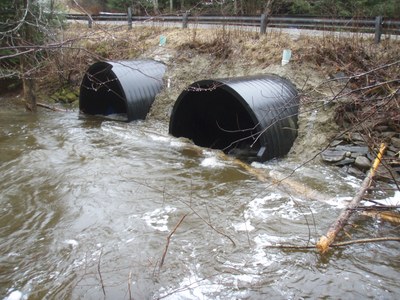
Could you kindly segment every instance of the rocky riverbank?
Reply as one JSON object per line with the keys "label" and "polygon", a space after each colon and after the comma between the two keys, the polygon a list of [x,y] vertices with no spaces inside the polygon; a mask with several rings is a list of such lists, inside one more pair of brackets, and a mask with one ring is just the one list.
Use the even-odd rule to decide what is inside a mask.
{"label": "rocky riverbank", "polygon": [[[332,140],[327,148],[321,153],[321,157],[324,162],[338,166],[348,173],[360,177],[364,177],[366,172],[370,169],[375,158],[382,143],[386,144],[386,150],[376,176],[377,179],[392,182],[399,182],[400,176],[400,104],[399,81],[394,85],[391,86],[389,82],[393,81],[388,78],[396,73],[391,73],[384,75],[378,73],[372,74],[373,84],[366,87],[359,84],[349,91],[346,90],[345,94],[352,96],[338,105],[335,111],[335,122],[339,125],[340,133]],[[399,71],[399,65],[395,68]]]}
{"label": "rocky riverbank", "polygon": [[[363,139],[359,139],[359,134],[350,134],[349,138],[345,138],[333,141],[328,148],[321,153],[322,160],[327,163],[341,168],[345,172],[354,176],[361,178],[365,177],[365,173],[370,169],[376,156],[378,149],[370,149]],[[376,174],[377,179],[389,182],[400,181],[400,139],[397,132],[397,137],[393,136],[389,142],[383,158],[383,166],[379,168],[377,175]]]}

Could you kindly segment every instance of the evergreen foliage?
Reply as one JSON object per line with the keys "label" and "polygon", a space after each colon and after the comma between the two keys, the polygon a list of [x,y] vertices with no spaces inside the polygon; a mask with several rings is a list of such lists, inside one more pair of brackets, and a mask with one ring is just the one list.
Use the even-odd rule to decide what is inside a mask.
{"label": "evergreen foliage", "polygon": [[81,5],[86,6],[96,6],[102,9],[125,12],[127,7],[130,6],[138,9],[143,13],[150,13],[155,7],[161,12],[169,12],[172,3],[173,11],[188,10],[200,13],[211,13],[218,14],[223,13],[253,15],[263,13],[267,5],[271,14],[313,15],[333,17],[350,16],[370,17],[380,15],[390,18],[396,18],[400,16],[400,0],[217,0],[115,0],[90,0],[86,1],[80,0]]}

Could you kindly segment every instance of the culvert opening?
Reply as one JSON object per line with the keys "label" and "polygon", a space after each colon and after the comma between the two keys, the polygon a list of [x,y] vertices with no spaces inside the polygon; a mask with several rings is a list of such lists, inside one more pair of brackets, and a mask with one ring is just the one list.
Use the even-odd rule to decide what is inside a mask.
{"label": "culvert opening", "polygon": [[87,72],[82,81],[80,95],[80,110],[86,114],[97,115],[126,114],[127,110],[124,92],[116,76],[112,70],[112,65],[105,63],[96,63]]}
{"label": "culvert opening", "polygon": [[163,87],[163,78],[166,67],[161,63],[155,61],[145,60],[134,61],[98,62],[89,67],[83,78],[80,89],[80,111],[83,113],[93,115],[113,116],[118,115],[118,119],[129,121],[140,119],[145,119],[156,96]]}
{"label": "culvert opening", "polygon": [[[242,149],[252,150],[255,155],[260,147],[260,143],[254,140],[256,129],[256,125],[249,114],[243,108],[242,104],[226,90],[220,89],[209,91],[207,85],[202,87],[203,91],[189,92],[185,95],[185,99],[191,99],[183,102],[174,110],[174,122],[170,122],[170,131],[174,136],[185,137],[189,138],[197,145],[210,148],[223,150],[228,153],[233,153]],[[251,148],[249,147],[254,141],[255,143]]]}
{"label": "culvert opening", "polygon": [[190,138],[196,145],[217,149],[249,161],[263,161],[285,155],[290,149],[297,135],[297,124],[298,102],[297,90],[290,82],[280,77],[272,75],[244,77],[232,79],[206,80],[193,83],[188,89],[181,93],[175,104],[171,115],[169,131],[173,136]]}

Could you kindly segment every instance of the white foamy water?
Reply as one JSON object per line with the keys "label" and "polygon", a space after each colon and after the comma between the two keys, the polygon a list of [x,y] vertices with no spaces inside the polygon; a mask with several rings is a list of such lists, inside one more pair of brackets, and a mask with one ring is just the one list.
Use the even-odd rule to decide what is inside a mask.
{"label": "white foamy water", "polygon": [[11,292],[10,293],[10,294],[3,299],[6,300],[27,300],[28,298],[28,296],[23,294],[21,291],[15,290]]}
{"label": "white foamy water", "polygon": [[158,208],[151,212],[147,213],[146,212],[142,218],[146,223],[149,226],[159,231],[167,231],[169,230],[168,225],[169,216],[168,214],[175,211],[177,209],[169,206],[167,206],[163,208]]}
{"label": "white foamy water", "polygon": [[377,203],[366,201],[362,203],[366,206],[371,206],[376,205],[376,203],[387,206],[400,206],[400,191],[395,191],[394,195],[391,197],[384,199],[373,200]]}
{"label": "white foamy water", "polygon": [[226,166],[225,162],[220,160],[216,155],[216,153],[212,151],[204,150],[203,153],[205,157],[201,162],[200,164],[202,167],[211,168],[221,168],[225,166]]}
{"label": "white foamy water", "polygon": [[66,240],[63,242],[70,246],[74,249],[75,248],[79,245],[78,241],[72,239]]}

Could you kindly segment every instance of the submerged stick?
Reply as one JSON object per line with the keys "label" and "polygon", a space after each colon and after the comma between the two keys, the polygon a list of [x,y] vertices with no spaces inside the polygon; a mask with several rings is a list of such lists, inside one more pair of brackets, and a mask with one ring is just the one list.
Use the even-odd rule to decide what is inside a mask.
{"label": "submerged stick", "polygon": [[379,218],[385,221],[388,221],[392,223],[399,224],[400,224],[400,214],[392,211],[383,211],[373,210],[369,210],[367,211],[363,211],[362,214],[368,216],[375,218]]}
{"label": "submerged stick", "polygon": [[159,267],[159,269],[161,269],[164,263],[165,259],[168,249],[170,242],[170,240],[172,236],[176,231],[177,229],[181,224],[187,215],[186,213],[185,215],[183,215],[179,222],[176,225],[169,235],[168,234],[167,240],[163,254],[161,260]]}
{"label": "submerged stick", "polygon": [[101,286],[104,297],[106,297],[106,293],[104,283],[102,276],[101,270],[100,265],[101,267],[101,259],[103,251],[103,250],[102,248],[99,256],[98,267],[97,265],[98,272],[100,279]]}
{"label": "submerged stick", "polygon": [[[378,237],[380,238],[375,238],[363,239],[353,240],[331,244],[330,247],[336,247],[334,248],[357,244],[375,243],[393,241],[400,242],[400,237]],[[269,245],[264,247],[267,248],[271,248],[287,250],[315,250],[315,246],[310,245],[310,246],[285,245],[283,245],[285,244],[278,244],[274,245]]]}
{"label": "submerged stick", "polygon": [[268,173],[263,170],[257,169],[246,163],[236,158],[229,157],[227,154],[222,153],[218,156],[222,159],[231,161],[234,164],[245,170],[249,174],[257,178],[260,182],[269,183],[273,185],[277,185],[282,191],[286,193],[290,191],[291,194],[300,195],[309,199],[314,200],[325,202],[330,200],[332,197],[321,192],[315,190],[308,187],[304,184],[292,178],[277,171],[269,171]]}
{"label": "submerged stick", "polygon": [[381,161],[384,152],[386,148],[386,144],[382,143],[378,154],[367,176],[364,180],[358,192],[347,206],[341,213],[337,219],[330,227],[326,235],[321,237],[316,246],[319,251],[323,254],[329,250],[329,246],[333,243],[337,235],[347,222],[349,218],[354,210],[358,206],[362,199],[365,193],[371,184],[372,180]]}
{"label": "submerged stick", "polygon": [[129,272],[128,281],[128,286],[129,300],[130,300],[134,299],[132,297],[131,288],[132,272],[132,271]]}
{"label": "submerged stick", "polygon": [[38,102],[35,104],[39,107],[45,108],[53,111],[65,112],[68,110],[63,109],[48,105],[48,104]]}
{"label": "submerged stick", "polygon": [[[270,171],[266,172],[266,170],[258,169],[243,161],[237,158],[232,157],[228,155],[221,151],[216,151],[217,157],[222,160],[227,161],[243,170],[248,174],[254,177],[261,182],[267,183],[278,186],[279,189],[283,192],[301,196],[313,200],[324,202],[331,201],[332,197],[322,192],[314,190],[301,182],[297,180],[292,178],[291,175],[286,175],[281,173],[277,171]],[[184,149],[198,156],[204,156],[204,148],[193,144],[185,144]]]}
{"label": "submerged stick", "polygon": [[333,247],[339,247],[356,244],[376,243],[380,242],[395,241],[400,242],[400,238],[398,237],[381,237],[379,238],[361,239],[357,240],[353,240],[337,243],[330,245]]}

